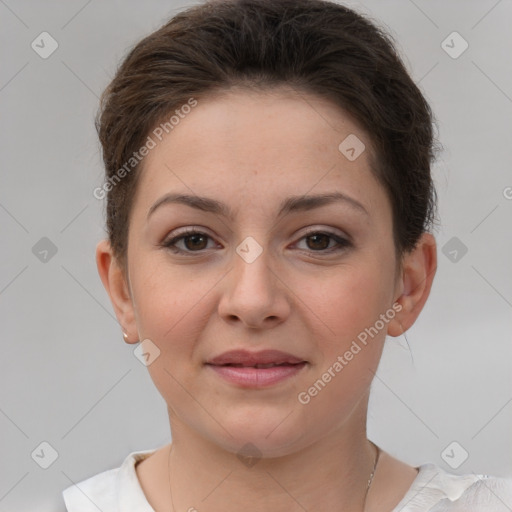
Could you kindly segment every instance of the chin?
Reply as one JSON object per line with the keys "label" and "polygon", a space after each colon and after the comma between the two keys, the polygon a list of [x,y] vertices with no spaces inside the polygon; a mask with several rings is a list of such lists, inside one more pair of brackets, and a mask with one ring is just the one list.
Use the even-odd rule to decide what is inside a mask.
{"label": "chin", "polygon": [[256,458],[261,457],[268,458],[285,456],[300,449],[304,441],[305,433],[301,427],[285,420],[286,414],[274,415],[245,416],[237,418],[231,418],[231,422],[226,419],[222,423],[226,430],[217,430],[214,434],[210,432],[208,437],[222,448],[241,457],[247,456]]}

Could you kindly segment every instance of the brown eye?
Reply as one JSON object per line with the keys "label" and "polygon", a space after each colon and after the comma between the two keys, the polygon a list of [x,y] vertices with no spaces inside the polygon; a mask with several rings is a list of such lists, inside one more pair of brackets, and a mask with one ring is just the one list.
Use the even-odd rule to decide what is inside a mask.
{"label": "brown eye", "polygon": [[[204,233],[196,231],[187,231],[163,243],[162,245],[174,252],[179,253],[199,252],[207,248],[208,240],[212,238]],[[182,241],[184,248],[179,248],[176,244]]]}
{"label": "brown eye", "polygon": [[[167,248],[176,253],[190,254],[191,253],[200,253],[208,248],[208,240],[212,240],[210,236],[205,233],[193,230],[189,230],[163,243],[162,246]],[[303,236],[301,240],[306,240],[307,250],[311,252],[328,253],[344,250],[352,246],[351,242],[333,233],[314,231]],[[332,241],[335,242],[334,246],[330,246]],[[178,243],[182,243],[182,247],[178,247]]]}
{"label": "brown eye", "polygon": [[[301,240],[306,240],[306,250],[312,252],[317,252],[325,254],[344,250],[352,246],[352,243],[348,240],[337,235],[329,232],[312,231],[303,236]],[[330,246],[332,240],[336,243]]]}
{"label": "brown eye", "polygon": [[307,245],[312,249],[317,250],[324,250],[328,248],[330,241],[331,237],[327,235],[322,233],[317,233],[319,234],[314,234],[307,237],[306,238],[313,242]]}
{"label": "brown eye", "polygon": [[[193,250],[198,249],[202,249],[206,248],[207,242],[205,242],[208,237],[201,234],[196,234],[194,235],[190,235],[183,237],[184,242],[187,249]],[[187,243],[187,239],[189,242],[191,243]]]}

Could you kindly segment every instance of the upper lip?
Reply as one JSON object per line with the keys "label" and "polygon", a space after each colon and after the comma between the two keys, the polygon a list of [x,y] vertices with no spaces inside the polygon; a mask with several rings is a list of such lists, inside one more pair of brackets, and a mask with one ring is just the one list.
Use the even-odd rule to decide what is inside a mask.
{"label": "upper lip", "polygon": [[247,350],[233,350],[231,351],[225,352],[207,361],[206,364],[216,365],[239,364],[246,366],[252,366],[262,364],[286,364],[297,364],[305,361],[305,360],[284,352],[276,350],[264,350],[256,352],[252,352]]}

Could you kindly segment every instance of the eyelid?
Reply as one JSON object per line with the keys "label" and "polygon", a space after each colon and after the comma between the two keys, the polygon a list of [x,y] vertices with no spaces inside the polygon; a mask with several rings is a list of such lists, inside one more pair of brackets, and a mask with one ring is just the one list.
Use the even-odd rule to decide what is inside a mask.
{"label": "eyelid", "polygon": [[[340,234],[333,231],[334,228],[324,228],[317,226],[309,226],[306,231],[302,233],[294,244],[294,246],[304,239],[314,234],[322,234],[327,236],[337,244],[333,247],[321,250],[302,249],[297,250],[310,254],[327,255],[333,253],[338,253],[354,247],[352,237],[346,233]],[[199,226],[188,226],[183,228],[179,228],[170,236],[165,238],[160,246],[169,250],[176,254],[197,255],[201,255],[209,251],[206,249],[195,251],[181,249],[176,246],[178,242],[189,236],[198,235],[203,235],[215,242],[215,238],[209,234],[207,229]]]}
{"label": "eyelid", "polygon": [[175,244],[180,241],[189,236],[198,235],[203,235],[212,240],[215,241],[215,237],[209,234],[208,229],[198,226],[189,226],[182,228],[178,228],[172,232],[172,235],[167,236],[159,246],[170,249],[177,253],[183,253],[192,254],[195,252],[199,254],[204,253],[206,249],[199,251],[185,251],[176,247],[175,245],[171,246],[171,241]]}
{"label": "eyelid", "polygon": [[349,234],[341,230],[337,231],[332,230],[336,228],[325,228],[317,226],[311,226],[305,229],[307,230],[301,234],[301,238],[308,235],[313,234],[322,233],[331,236],[336,236],[341,238],[345,238],[348,241],[353,242]]}
{"label": "eyelid", "polygon": [[327,249],[322,250],[302,249],[297,249],[303,252],[314,255],[316,254],[326,256],[335,253],[339,253],[354,247],[354,243],[351,236],[345,233],[341,234],[333,231],[333,228],[323,228],[316,226],[312,226],[302,233],[294,244],[295,245],[301,242],[301,241],[309,236],[316,234],[326,235],[337,244],[336,245]]}
{"label": "eyelid", "polygon": [[[182,228],[178,228],[173,233],[172,237],[166,237],[166,241],[168,241],[178,237],[187,235],[192,234],[203,234],[207,235],[211,238],[215,238],[209,234],[207,228],[202,227],[192,225],[194,226],[187,226]],[[335,228],[325,228],[317,226],[310,226],[306,228],[305,227],[306,231],[301,234],[301,238],[308,235],[312,234],[323,233],[329,235],[337,236],[345,238],[348,241],[352,242],[352,238],[349,234],[345,232],[337,233],[331,230]]]}

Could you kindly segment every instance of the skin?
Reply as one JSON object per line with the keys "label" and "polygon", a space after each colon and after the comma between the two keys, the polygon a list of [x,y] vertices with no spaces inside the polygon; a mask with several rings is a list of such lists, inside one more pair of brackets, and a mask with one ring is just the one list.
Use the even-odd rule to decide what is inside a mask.
{"label": "skin", "polygon": [[[392,232],[392,208],[384,189],[370,170],[371,139],[351,117],[325,99],[282,88],[261,92],[236,89],[204,99],[145,157],[144,166],[131,211],[126,274],[105,239],[97,245],[97,267],[129,344],[149,338],[160,350],[160,356],[148,367],[152,380],[167,403],[173,442],[157,451],[137,466],[137,477],[154,510],[207,510],[211,512],[230,510],[362,511],[366,486],[377,453],[366,437],[366,420],[370,385],[379,363],[386,335],[399,336],[414,323],[429,295],[437,264],[435,237],[425,232],[415,250],[403,256],[402,271],[398,271]],[[226,382],[203,364],[207,359],[234,348],[283,350],[309,362],[298,375],[266,389],[243,389]],[[388,512],[399,502],[416,476],[418,470],[382,452],[365,508],[366,512]],[[308,390],[365,329],[373,325],[395,303],[402,308],[322,390],[305,405],[297,400],[298,393]],[[342,202],[276,217],[283,198],[335,192],[348,195],[362,204],[367,214]],[[147,220],[150,207],[169,191],[204,196],[220,200],[233,210],[233,219],[178,204],[160,205]],[[161,244],[192,225],[209,238],[183,239],[176,246],[189,253],[177,255]],[[350,133],[364,142],[367,149],[354,161],[349,161],[337,148]],[[250,235],[264,250],[251,264],[238,255],[235,248]],[[329,252],[337,240],[306,237],[307,228],[351,239],[354,245]],[[251,466],[243,464],[237,455],[247,442],[256,446],[262,456]]]}

